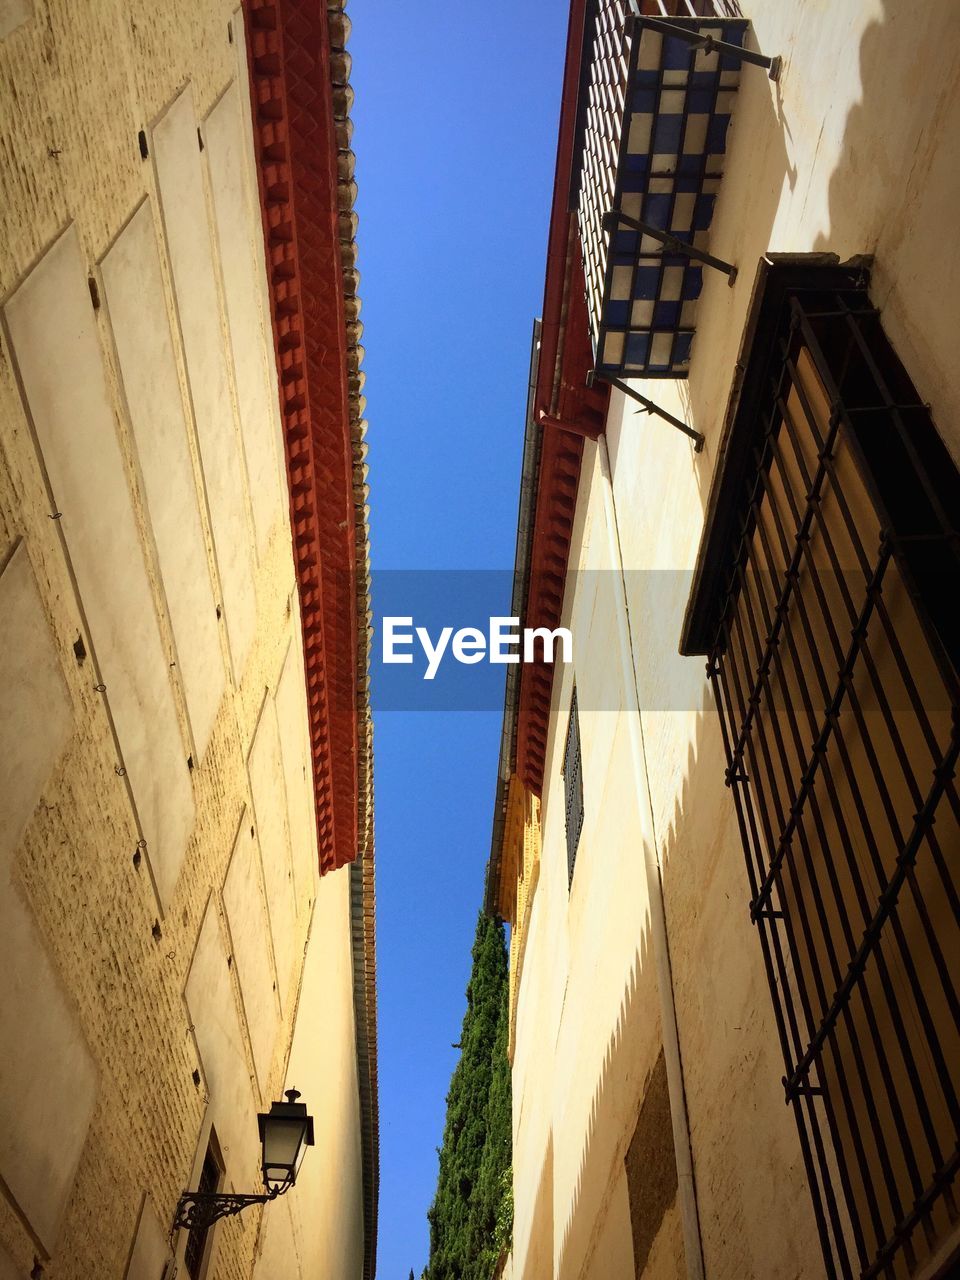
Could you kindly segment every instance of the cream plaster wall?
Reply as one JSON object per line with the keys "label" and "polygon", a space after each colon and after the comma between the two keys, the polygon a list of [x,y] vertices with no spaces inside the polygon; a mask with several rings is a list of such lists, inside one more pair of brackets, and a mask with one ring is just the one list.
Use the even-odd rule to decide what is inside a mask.
{"label": "cream plaster wall", "polygon": [[643,1275],[651,1280],[673,1280],[684,1275],[684,1260],[681,1215],[678,1205],[674,1202],[664,1215],[660,1228],[654,1240],[647,1258]]}
{"label": "cream plaster wall", "polygon": [[[61,985],[17,881],[15,855],[24,827],[42,797],[71,732],[72,714],[52,638],[24,543],[15,548],[0,578],[0,904],[0,931],[6,954],[6,989],[0,1007],[0,1103],[3,1127],[0,1174],[24,1211],[32,1215],[38,1237],[48,1246],[56,1238],[97,1097],[97,1071],[82,1034],[76,1010]],[[37,1060],[48,1063],[45,1079],[34,1070]],[[45,1114],[48,1124],[37,1125],[36,1116]]]}
{"label": "cream plaster wall", "polygon": [[889,335],[932,409],[944,437],[960,458],[960,389],[956,386],[954,335],[960,315],[956,255],[941,260],[934,288],[929,245],[947,234],[960,200],[957,119],[960,114],[960,45],[955,4],[933,3],[919,11],[896,0],[861,4],[776,4],[769,1],[750,8],[758,45],[787,59],[779,85],[760,75],[743,74],[712,236],[712,251],[741,267],[735,288],[708,271],[688,383],[645,383],[644,392],[677,412],[708,437],[700,456],[664,423],[634,415],[618,394],[612,400],[608,431],[624,561],[628,577],[650,782],[663,871],[707,1275],[765,1275],[774,1257],[787,1274],[819,1275],[821,1268],[794,1124],[782,1100],[782,1065],[757,941],[747,918],[748,886],[732,806],[722,782],[722,747],[700,659],[680,659],[676,650],[724,413],[757,264],[764,251],[875,253],[873,292]]}
{"label": "cream plaster wall", "polygon": [[188,434],[164,292],[151,200],[145,200],[102,260],[101,275],[127,411],[130,418],[174,638],[197,760],[203,760],[225,685],[215,598],[198,504]]}
{"label": "cream plaster wall", "polygon": [[241,820],[224,885],[223,897],[227,923],[243,1001],[245,1018],[249,1029],[258,1080],[265,1083],[269,1079],[277,1033],[281,1022],[281,1007],[278,993],[266,899],[262,881],[261,854],[254,827],[248,823],[246,812]]}
{"label": "cream plaster wall", "polygon": [[631,1233],[627,1180],[621,1169],[606,1190],[608,1199],[608,1206],[594,1233],[595,1241],[591,1255],[588,1274],[607,1277],[624,1277],[628,1280],[632,1272],[633,1248]]}
{"label": "cream plaster wall", "polygon": [[278,721],[274,699],[268,696],[265,700],[248,761],[251,790],[261,853],[276,967],[281,1008],[286,1008],[290,993],[291,973],[296,951],[295,926],[297,911],[287,820],[287,808],[282,767]]}
{"label": "cream plaster wall", "polygon": [[0,4],[0,38],[4,37],[16,27],[26,21],[31,16],[32,10],[31,0],[3,0]]}
{"label": "cream plaster wall", "polygon": [[566,971],[566,939],[564,931],[548,932],[551,913],[546,908],[547,890],[538,883],[529,920],[526,947],[533,963],[526,965],[518,994],[515,1049],[512,1068],[514,1193],[513,1263],[516,1276],[553,1275],[553,1181],[552,1154],[554,1045],[563,999],[564,976]]}
{"label": "cream plaster wall", "polygon": [[[516,1276],[570,1278],[633,1275],[633,1248],[622,1166],[644,1089],[661,1047],[656,982],[649,931],[649,903],[642,847],[648,826],[641,807],[625,709],[631,694],[623,685],[624,666],[618,661],[617,591],[609,567],[609,535],[597,447],[589,444],[585,453],[574,539],[577,571],[569,580],[564,613],[575,637],[573,664],[557,669],[543,792],[541,872],[531,911],[519,997],[513,1073],[515,1198],[514,1267]],[[584,818],[572,884],[568,889],[562,766],[574,679],[577,684],[584,778]],[[543,1213],[542,1170],[549,1175],[550,1214]],[[552,1239],[542,1238],[548,1223]]]}
{"label": "cream plaster wall", "polygon": [[171,1256],[168,1240],[149,1198],[145,1196],[130,1258],[123,1280],[156,1280],[163,1275],[164,1268]]}
{"label": "cream plaster wall", "polygon": [[276,711],[279,728],[283,775],[288,807],[287,814],[296,894],[309,894],[318,881],[312,774],[307,728],[302,710],[303,661],[301,638],[295,634],[287,654],[275,695]]}
{"label": "cream plaster wall", "polygon": [[139,823],[162,901],[168,899],[178,874],[194,812],[186,760],[131,493],[127,481],[78,239],[72,226],[61,235],[4,306],[4,319],[50,495],[50,514],[62,532],[80,601],[96,652],[103,691],[118,740],[119,765],[128,778]]}
{"label": "cream plaster wall", "polygon": [[[288,1198],[288,1215],[271,1216],[266,1228],[266,1249],[255,1270],[255,1280],[338,1280],[361,1275],[363,1260],[363,1224],[359,1103],[353,1010],[336,995],[352,979],[352,946],[349,920],[350,868],[343,868],[320,880],[299,999],[299,1011],[286,1076],[307,1098],[324,1096],[326,1105],[316,1117],[316,1145],[305,1158],[295,1195]],[[274,1270],[284,1239],[289,1261],[287,1270]],[[340,1191],[331,1195],[331,1179]]]}
{"label": "cream plaster wall", "polygon": [[[274,523],[281,513],[280,477],[273,443],[280,429],[278,402],[267,358],[272,349],[272,334],[260,306],[259,261],[259,199],[248,176],[241,109],[246,109],[246,95],[234,81],[207,117],[203,129],[221,263],[230,265],[222,277],[236,386],[238,408],[258,553],[265,552]],[[264,430],[264,424],[270,424],[274,430]]]}
{"label": "cream plaster wall", "polygon": [[[177,1197],[196,1174],[212,1121],[225,1159],[227,1185],[243,1190],[258,1186],[256,1116],[295,1077],[323,1135],[285,1209],[295,1225],[270,1275],[360,1276],[363,1244],[348,872],[319,880],[307,751],[307,718],[291,540],[280,476],[274,379],[248,124],[237,116],[248,97],[232,3],[38,0],[12,30],[9,3],[0,11],[0,672],[0,925],[9,953],[0,1018],[0,1270],[24,1280],[38,1262],[46,1280],[158,1280]],[[207,1280],[251,1280],[268,1218],[256,1210],[217,1226]],[[198,120],[211,145],[199,149]]]}
{"label": "cream plaster wall", "polygon": [[[960,198],[960,34],[954,0],[918,5],[901,0],[756,0],[748,7],[758,48],[786,58],[779,85],[749,67],[742,75],[710,250],[740,267],[736,287],[707,270],[688,381],[648,381],[638,389],[706,434],[703,452],[614,392],[606,430],[627,593],[655,847],[661,865],[706,1275],[715,1278],[820,1277],[823,1267],[793,1119],[783,1101],[781,1060],[760,950],[746,911],[749,895],[741,845],[723,775],[722,747],[701,659],[680,659],[677,648],[725,411],[758,261],[765,251],[874,253],[873,291],[887,332],[932,410],[944,437],[960,459],[960,389],[956,377],[955,337],[960,321],[960,259],[949,251]],[[568,900],[561,768],[571,689],[571,671],[556,673],[544,794],[544,843],[519,992],[514,1066],[515,1272],[519,1278],[633,1276],[632,1246],[623,1226],[622,1164],[649,1065],[659,1050],[659,1013],[649,954],[641,852],[644,817],[638,812],[625,715],[590,707],[628,705],[616,683],[616,590],[583,574],[583,569],[620,570],[619,558],[602,535],[604,515],[595,446],[586,445],[571,563],[582,571],[568,583],[565,611],[572,620],[584,763],[585,823]],[[645,1277],[686,1275],[677,1204],[667,1212],[646,1262]],[[543,1266],[538,1191],[546,1150],[553,1150],[553,1271]]]}
{"label": "cream plaster wall", "polygon": [[167,109],[151,132],[160,200],[202,464],[235,677],[242,675],[255,625],[255,600],[252,573],[252,551],[247,537],[237,538],[237,530],[245,529],[248,507],[241,443],[237,431],[232,373],[224,337],[218,282],[199,142],[199,128],[189,86]]}
{"label": "cream plaster wall", "polygon": [[20,1275],[16,1266],[13,1260],[4,1248],[0,1245],[0,1280],[20,1280]]}
{"label": "cream plaster wall", "polygon": [[185,989],[185,1000],[210,1101],[212,1119],[224,1160],[227,1186],[237,1190],[256,1185],[259,1151],[256,1121],[257,1105],[253,1084],[247,1069],[244,1030],[233,993],[229,951],[216,898],[211,897],[206,909]]}

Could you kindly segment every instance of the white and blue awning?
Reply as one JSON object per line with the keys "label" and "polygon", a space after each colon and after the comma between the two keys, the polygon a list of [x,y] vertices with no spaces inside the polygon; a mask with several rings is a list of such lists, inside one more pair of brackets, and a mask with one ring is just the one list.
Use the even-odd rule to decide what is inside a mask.
{"label": "white and blue awning", "polygon": [[582,239],[590,321],[597,375],[608,378],[687,376],[704,270],[715,267],[732,277],[736,269],[709,255],[710,232],[743,59],[758,62],[776,74],[776,61],[741,49],[749,24],[743,17],[653,18],[638,14],[627,0],[599,0],[588,23],[580,107],[580,166],[575,200]]}

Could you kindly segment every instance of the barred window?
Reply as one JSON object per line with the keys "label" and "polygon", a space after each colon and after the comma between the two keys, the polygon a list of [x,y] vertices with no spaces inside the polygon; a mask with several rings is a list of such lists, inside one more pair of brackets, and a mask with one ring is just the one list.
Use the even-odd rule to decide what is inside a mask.
{"label": "barred window", "polygon": [[[210,1227],[194,1227],[189,1231],[184,1256],[184,1263],[186,1271],[191,1280],[198,1280],[202,1276],[208,1253],[207,1245],[210,1232]],[[215,1134],[211,1131],[211,1136],[200,1174],[198,1192],[208,1194],[217,1192],[220,1187],[223,1170],[217,1154]]]}
{"label": "barred window", "polygon": [[960,542],[952,523],[960,510],[960,477],[923,404],[883,333],[862,281],[838,268],[802,272],[771,269],[725,464],[731,474],[720,479],[685,631],[685,652],[707,651],[751,889],[750,915],[758,930],[786,1067],[784,1089],[796,1115],[828,1276],[914,1277],[957,1233],[960,1037],[956,968],[960,947],[957,858],[960,853],[960,804],[954,779],[960,745]]}
{"label": "barred window", "polygon": [[581,748],[576,688],[572,698],[565,748],[563,770],[565,802],[565,821],[568,875],[568,886],[572,884],[578,845],[584,817]]}

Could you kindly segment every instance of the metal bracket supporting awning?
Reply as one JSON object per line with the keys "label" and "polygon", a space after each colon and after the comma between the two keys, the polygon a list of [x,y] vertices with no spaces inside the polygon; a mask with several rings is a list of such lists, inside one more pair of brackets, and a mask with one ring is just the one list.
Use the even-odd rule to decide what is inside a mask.
{"label": "metal bracket supporting awning", "polygon": [[738,267],[682,241],[647,222],[629,216],[618,210],[611,210],[603,217],[603,229],[611,234],[615,234],[620,226],[626,226],[663,244],[666,251],[704,264],[720,271],[728,276],[728,282],[731,286],[735,283]]}
{"label": "metal bracket supporting awning", "polygon": [[587,378],[590,385],[597,379],[603,380],[629,398],[640,404],[645,412],[657,416],[694,441],[694,452],[701,452],[705,443],[705,436],[649,399],[617,377],[596,370]]}
{"label": "metal bracket supporting awning", "polygon": [[769,57],[739,45],[718,39],[708,32],[699,32],[682,28],[674,23],[641,14],[636,0],[630,0],[632,12],[632,21],[671,36],[678,36],[695,47],[709,53],[716,51],[724,55],[734,57],[740,61],[759,66],[767,70],[770,81],[778,81],[782,71],[782,60],[780,56]]}

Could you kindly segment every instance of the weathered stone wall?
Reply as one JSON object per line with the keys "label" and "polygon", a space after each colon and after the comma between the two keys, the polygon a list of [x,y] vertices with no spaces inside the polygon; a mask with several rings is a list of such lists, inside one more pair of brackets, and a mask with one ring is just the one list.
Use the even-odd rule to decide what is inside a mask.
{"label": "weathered stone wall", "polygon": [[[7,970],[0,1017],[0,1127],[21,1144],[0,1146],[0,1274],[80,1279],[159,1276],[176,1199],[197,1173],[212,1120],[225,1158],[227,1188],[258,1187],[255,1113],[294,1084],[342,1155],[333,1168],[322,1146],[308,1154],[312,1193],[339,1212],[339,1252],[307,1230],[282,1241],[280,1275],[360,1275],[362,1223],[348,872],[318,879],[297,596],[282,489],[272,344],[261,295],[240,315],[224,276],[241,248],[246,280],[262,276],[259,217],[245,127],[240,167],[215,172],[190,125],[192,150],[176,155],[202,200],[193,245],[216,288],[199,337],[187,319],[189,278],[178,279],[169,234],[177,191],[158,192],[156,133],[177,99],[203,135],[225,90],[246,104],[243,31],[231,3],[38,0],[0,12],[0,589],[10,607],[0,620],[2,639],[30,636],[40,659],[18,665],[8,650],[7,725],[23,711],[23,753],[36,763],[28,778],[13,769],[19,750],[0,762],[0,807],[24,819],[0,831],[0,925],[26,961]],[[207,1276],[250,1278],[274,1208],[225,1221],[214,1233]],[[159,258],[158,293],[137,255],[113,277],[102,264],[139,210]],[[208,648],[201,663],[182,660],[191,619],[184,601],[209,576]],[[238,553],[250,567],[248,642],[239,646],[226,565]],[[155,812],[165,840],[174,792],[184,794],[188,836],[164,863],[145,815]],[[118,282],[144,291],[142,334],[118,333]],[[171,708],[168,731],[156,706],[120,713],[120,691],[146,687]],[[213,411],[236,484],[226,494],[208,446]],[[146,585],[135,612],[108,574],[113,564]],[[49,272],[65,304],[45,313],[36,300]],[[300,1001],[309,938],[319,940],[308,1002]],[[222,690],[201,733],[198,710],[209,687]],[[151,462],[144,449],[153,440],[170,450]],[[119,512],[113,542],[104,512]],[[297,1043],[296,1079],[286,1064]],[[175,761],[160,767],[160,745]]]}

